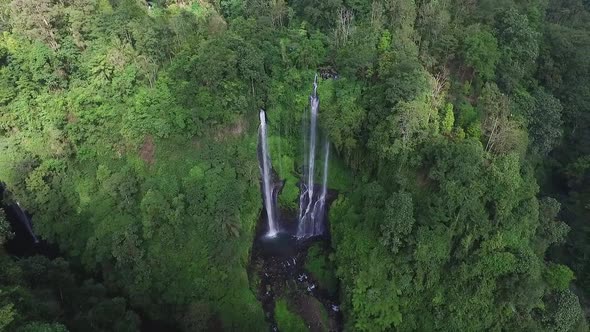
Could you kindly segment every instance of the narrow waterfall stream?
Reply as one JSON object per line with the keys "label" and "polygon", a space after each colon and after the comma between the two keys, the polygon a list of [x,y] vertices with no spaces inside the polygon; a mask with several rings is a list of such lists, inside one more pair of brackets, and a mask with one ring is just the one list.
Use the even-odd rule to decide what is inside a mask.
{"label": "narrow waterfall stream", "polygon": [[276,220],[277,212],[275,204],[276,201],[273,194],[273,186],[271,186],[271,172],[272,168],[267,139],[266,113],[261,109],[259,114],[260,122],[260,128],[259,132],[261,151],[261,159],[260,166],[263,185],[264,207],[266,211],[268,228],[266,236],[273,237],[279,232],[279,227]]}
{"label": "narrow waterfall stream", "polygon": [[330,148],[329,141],[325,137],[324,152],[324,163],[322,177],[322,185],[319,198],[314,205],[314,208],[312,212],[313,223],[313,235],[323,234],[324,230],[323,222],[325,218],[326,206],[327,186],[329,166],[329,156]]}

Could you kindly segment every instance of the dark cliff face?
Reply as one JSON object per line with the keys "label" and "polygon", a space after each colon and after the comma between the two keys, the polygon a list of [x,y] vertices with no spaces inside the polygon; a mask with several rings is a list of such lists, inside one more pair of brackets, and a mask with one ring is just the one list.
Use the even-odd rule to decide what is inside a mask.
{"label": "dark cliff face", "polygon": [[59,251],[57,245],[50,244],[46,241],[38,238],[33,232],[32,217],[24,208],[17,203],[8,203],[5,198],[9,193],[4,183],[0,183],[0,197],[2,199],[0,207],[4,212],[12,230],[13,236],[6,242],[5,247],[8,254],[20,257],[27,257],[35,255],[42,255],[52,259],[59,256]]}
{"label": "dark cliff face", "polygon": [[16,203],[8,204],[4,198],[8,193],[4,183],[0,183],[0,203],[2,203],[0,207],[4,210],[7,220],[9,223],[13,234],[10,239],[6,242],[5,247],[8,253],[18,256],[26,256],[34,253],[35,238],[31,234],[26,226],[27,220],[24,219],[28,216],[22,214],[19,207]]}
{"label": "dark cliff face", "polygon": [[5,246],[8,253],[17,256],[29,256],[35,254],[35,248],[36,240],[28,230],[24,223],[27,222],[23,220],[16,204],[11,204],[9,205],[3,205],[2,207],[10,224],[12,231],[14,235],[7,242]]}

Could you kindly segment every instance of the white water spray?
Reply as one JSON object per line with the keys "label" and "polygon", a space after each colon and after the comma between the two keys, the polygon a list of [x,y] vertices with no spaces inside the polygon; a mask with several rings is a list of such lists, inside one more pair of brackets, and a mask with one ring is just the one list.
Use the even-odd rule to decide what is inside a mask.
{"label": "white water spray", "polygon": [[314,79],[313,88],[313,93],[310,99],[311,108],[310,125],[310,133],[308,157],[307,182],[306,183],[308,199],[306,209],[304,214],[307,215],[309,214],[312,203],[314,191],[314,183],[315,161],[316,148],[317,126],[317,117],[319,104],[319,100],[317,94],[317,74]]}
{"label": "white water spray", "polygon": [[330,147],[329,142],[326,137],[325,141],[324,154],[324,162],[322,178],[322,187],[320,196],[319,201],[321,202],[322,214],[323,212],[323,208],[325,205],[326,198],[327,194],[327,183],[328,175],[329,157]]}
{"label": "white water spray", "polygon": [[[310,97],[310,110],[309,145],[303,144],[308,150],[305,156],[305,160],[307,167],[304,172],[304,181],[301,186],[299,213],[299,223],[297,233],[297,238],[305,238],[321,234],[323,232],[322,225],[327,188],[327,181],[329,149],[329,144],[326,138],[322,187],[319,197],[316,191],[314,180],[315,170],[315,163],[317,139],[317,119],[319,107],[319,98],[317,94],[318,83],[316,74],[313,85],[313,91]],[[304,142],[307,143],[307,138],[304,137]]]}
{"label": "white water spray", "polygon": [[32,224],[30,219],[18,201],[16,203],[18,209],[17,210],[17,214],[18,212],[21,221],[24,225],[35,243],[38,243],[39,241],[34,233],[32,229]]}
{"label": "white water spray", "polygon": [[322,186],[320,196],[316,201],[313,206],[313,210],[311,212],[311,216],[312,220],[311,224],[312,232],[311,236],[318,235],[323,233],[323,224],[322,222],[325,215],[325,211],[327,191],[328,166],[329,164],[329,151],[330,147],[329,142],[326,137],[324,151],[324,164],[322,176]]}
{"label": "white water spray", "polygon": [[260,110],[259,116],[260,120],[260,126],[259,133],[262,152],[261,174],[263,179],[263,187],[264,203],[267,216],[268,228],[267,237],[274,237],[279,231],[276,221],[276,211],[273,202],[273,189],[271,186],[271,172],[272,166],[271,164],[268,146],[267,137],[266,118],[264,110]]}

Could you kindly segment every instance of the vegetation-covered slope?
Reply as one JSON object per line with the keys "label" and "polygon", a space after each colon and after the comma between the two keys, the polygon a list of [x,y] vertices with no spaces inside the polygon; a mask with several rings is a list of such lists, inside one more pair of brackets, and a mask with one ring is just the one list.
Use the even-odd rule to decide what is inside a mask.
{"label": "vegetation-covered slope", "polygon": [[[151,318],[173,322],[186,331],[209,329],[258,331],[266,329],[263,312],[249,287],[246,266],[261,203],[256,155],[258,108],[266,108],[271,132],[270,142],[275,169],[287,182],[280,198],[283,207],[296,208],[302,118],[315,72],[338,72],[337,80],[320,80],[320,122],[335,148],[329,184],[341,194],[329,213],[333,238],[335,274],[340,281],[345,327],[350,330],[521,330],[580,331],[588,328],[577,295],[588,297],[587,239],[590,106],[590,9],[587,1],[521,0],[492,1],[308,0],[161,0],[148,3],[132,0],[2,0],[0,4],[0,174],[15,198],[33,214],[35,232],[58,245],[68,258],[102,278],[114,301],[127,300],[111,313],[118,318],[131,308]],[[0,325],[9,330],[24,328],[27,321],[60,321],[70,330],[110,329],[93,321],[94,316],[76,320],[69,314],[53,313],[16,319],[13,314],[24,297],[4,296],[15,280],[1,276]],[[572,227],[565,250],[558,248]],[[280,312],[290,318],[287,305]]]}

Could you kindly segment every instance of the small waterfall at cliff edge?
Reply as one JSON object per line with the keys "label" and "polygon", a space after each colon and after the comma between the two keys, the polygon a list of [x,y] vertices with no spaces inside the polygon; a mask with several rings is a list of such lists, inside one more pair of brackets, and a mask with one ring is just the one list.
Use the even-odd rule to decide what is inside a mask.
{"label": "small waterfall at cliff edge", "polygon": [[309,137],[304,137],[305,159],[304,172],[303,176],[304,180],[300,185],[301,189],[299,207],[299,223],[297,233],[297,238],[307,238],[323,234],[324,229],[323,225],[325,217],[325,203],[327,191],[327,185],[329,154],[329,143],[326,137],[324,147],[324,164],[322,178],[322,186],[319,193],[314,182],[317,138],[317,120],[319,108],[319,98],[317,94],[318,81],[317,74],[314,80],[312,93],[310,97],[310,112]]}
{"label": "small waterfall at cliff edge", "polygon": [[268,228],[266,236],[270,237],[274,237],[279,231],[277,220],[277,214],[272,187],[271,178],[272,167],[267,140],[267,136],[266,115],[264,110],[260,110],[259,116],[260,120],[259,134],[261,150],[261,157],[260,168],[261,170],[264,201],[264,207],[266,211]]}
{"label": "small waterfall at cliff edge", "polygon": [[16,203],[17,210],[17,213],[20,219],[31,236],[35,244],[39,243],[39,241],[34,233],[32,229],[32,225],[31,221],[29,217],[23,209],[18,201]]}

